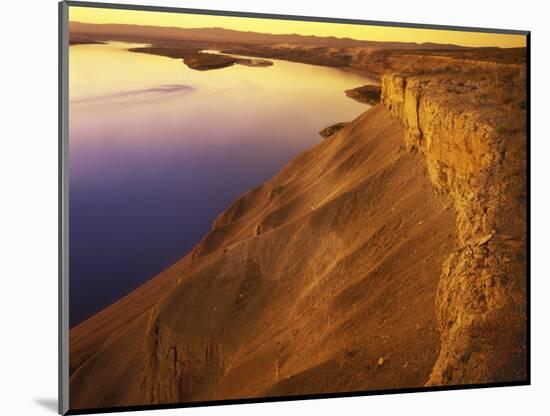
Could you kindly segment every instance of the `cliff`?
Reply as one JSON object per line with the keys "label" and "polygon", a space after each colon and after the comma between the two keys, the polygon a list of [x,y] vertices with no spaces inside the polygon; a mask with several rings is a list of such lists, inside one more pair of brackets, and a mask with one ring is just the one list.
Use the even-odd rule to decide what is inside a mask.
{"label": "cliff", "polygon": [[429,75],[419,76],[385,75],[382,84],[384,106],[404,124],[406,147],[413,152],[419,151],[425,158],[431,182],[437,192],[450,196],[457,216],[456,229],[459,247],[444,263],[436,300],[438,323],[441,334],[441,348],[427,385],[477,383],[526,379],[526,369],[526,156],[525,71],[523,66],[478,63],[463,69],[466,73],[449,77],[447,73],[437,76]]}

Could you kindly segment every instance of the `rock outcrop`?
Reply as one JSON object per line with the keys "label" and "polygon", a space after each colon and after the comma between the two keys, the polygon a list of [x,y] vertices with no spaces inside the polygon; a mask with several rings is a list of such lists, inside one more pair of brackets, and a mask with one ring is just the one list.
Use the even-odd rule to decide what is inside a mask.
{"label": "rock outcrop", "polygon": [[376,105],[380,102],[381,96],[381,87],[378,85],[365,85],[352,89],[346,90],[345,92],[348,97],[353,99],[361,103],[367,104],[372,106]]}
{"label": "rock outcrop", "polygon": [[335,124],[334,124],[325,128],[318,133],[324,138],[327,138],[333,135],[340,130],[350,123],[344,122],[340,122]]}
{"label": "rock outcrop", "polygon": [[438,192],[450,196],[457,216],[456,229],[460,247],[444,262],[436,302],[438,321],[441,334],[441,348],[427,385],[494,382],[526,379],[526,190],[525,73],[523,67],[515,65],[477,64],[466,77],[461,75],[421,76],[385,75],[382,81],[382,100],[386,108],[404,124],[406,148],[424,155],[432,184]]}

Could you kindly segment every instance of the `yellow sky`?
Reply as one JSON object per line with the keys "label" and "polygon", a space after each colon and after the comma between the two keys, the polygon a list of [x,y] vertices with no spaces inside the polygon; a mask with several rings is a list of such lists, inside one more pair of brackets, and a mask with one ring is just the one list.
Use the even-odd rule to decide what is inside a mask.
{"label": "yellow sky", "polygon": [[421,29],[330,23],[309,22],[251,18],[216,16],[143,11],[77,7],[69,7],[69,20],[90,23],[118,23],[189,28],[212,27],[220,27],[237,30],[279,34],[295,33],[305,35],[345,37],[362,40],[416,42],[431,42],[445,44],[449,43],[467,46],[481,46],[522,47],[526,46],[526,37],[522,35],[512,35],[466,32],[443,30]]}

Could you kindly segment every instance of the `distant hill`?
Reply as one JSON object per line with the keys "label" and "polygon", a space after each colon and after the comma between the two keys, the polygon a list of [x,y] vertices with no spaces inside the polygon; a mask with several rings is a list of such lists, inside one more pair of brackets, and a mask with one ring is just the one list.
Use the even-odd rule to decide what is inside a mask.
{"label": "distant hill", "polygon": [[210,28],[191,28],[163,27],[140,25],[118,24],[95,24],[76,22],[69,22],[70,35],[93,37],[104,39],[113,38],[123,38],[155,40],[188,40],[222,42],[275,44],[276,43],[291,43],[303,45],[313,45],[329,47],[365,47],[389,49],[466,49],[466,47],[448,44],[402,42],[384,42],[360,40],[347,38],[308,36],[296,34],[274,34],[254,32],[246,32],[216,27]]}

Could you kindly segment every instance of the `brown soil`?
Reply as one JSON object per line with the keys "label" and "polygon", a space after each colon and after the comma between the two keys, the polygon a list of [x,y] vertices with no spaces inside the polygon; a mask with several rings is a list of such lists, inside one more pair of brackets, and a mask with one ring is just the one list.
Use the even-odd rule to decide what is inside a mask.
{"label": "brown soil", "polygon": [[434,193],[423,158],[406,151],[403,146],[403,128],[382,106],[377,106],[348,125],[334,136],[294,159],[272,180],[240,197],[216,220],[211,231],[190,255],[144,288],[71,331],[71,363],[78,362],[84,353],[89,356],[71,375],[71,408],[315,393],[420,386],[427,381],[440,349],[434,304],[442,263],[456,248],[455,217],[446,198]]}

